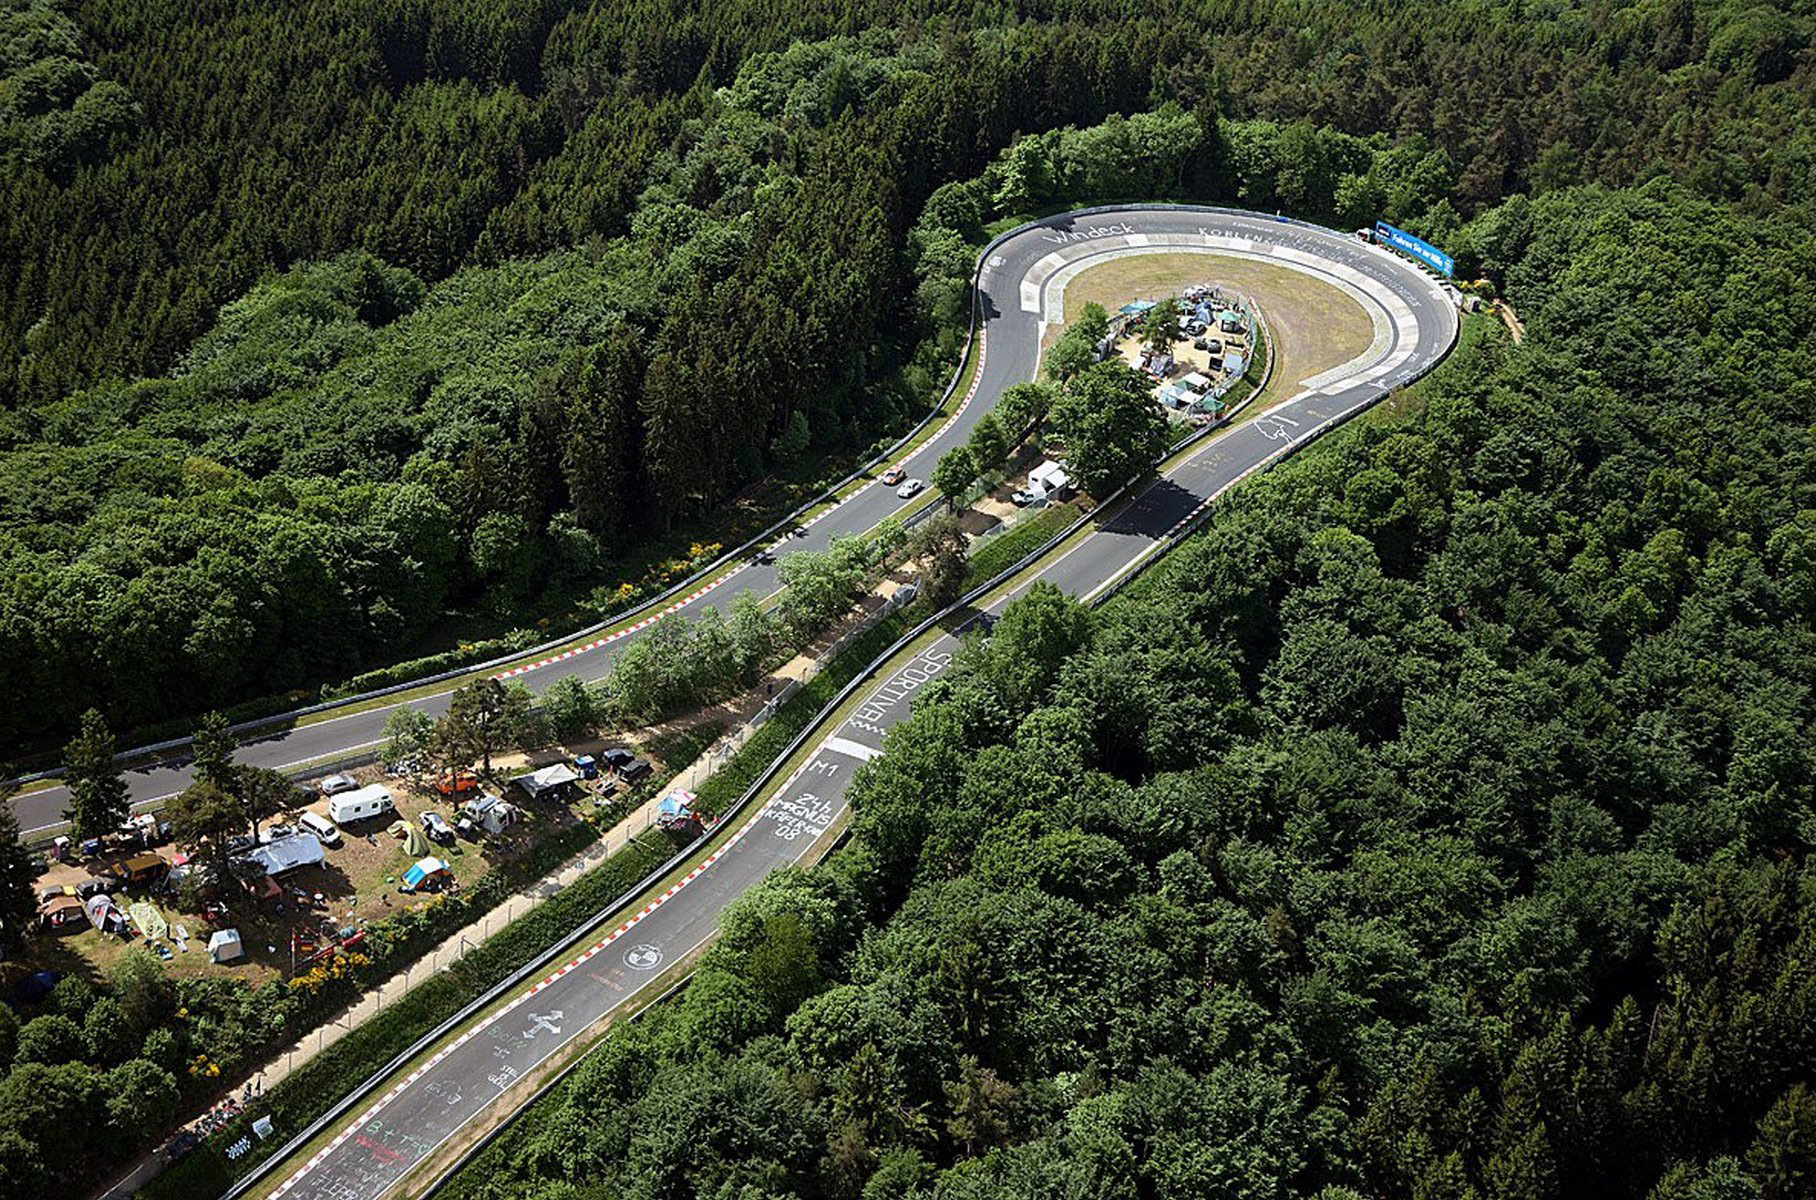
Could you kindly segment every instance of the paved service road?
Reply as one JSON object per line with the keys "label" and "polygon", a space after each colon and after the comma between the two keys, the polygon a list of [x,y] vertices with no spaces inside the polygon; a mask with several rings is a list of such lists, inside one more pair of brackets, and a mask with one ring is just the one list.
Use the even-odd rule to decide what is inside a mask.
{"label": "paved service road", "polygon": [[[841,813],[852,773],[880,750],[886,731],[904,717],[916,691],[950,665],[959,639],[944,635],[869,691],[853,716],[825,732],[808,762],[779,785],[711,859],[485,1022],[416,1067],[368,1105],[347,1129],[306,1163],[286,1164],[271,1194],[315,1200],[374,1200],[481,1114],[501,1105],[500,1095],[597,1021],[632,1000],[644,986],[711,936],[724,906],[772,870],[801,861]],[[1101,255],[1164,247],[1255,256],[1323,277],[1362,299],[1375,322],[1376,341],[1363,355],[1258,417],[1217,434],[1107,517],[1098,530],[1048,565],[1040,575],[1075,595],[1094,595],[1155,549],[1163,537],[1240,479],[1434,365],[1449,351],[1457,329],[1455,310],[1432,281],[1396,258],[1343,236],[1269,219],[1225,212],[1129,209],[1048,219],[997,247],[981,273],[989,351],[976,409],[1034,373],[1040,334],[1070,268]],[[874,510],[855,506],[834,520],[851,530]],[[1207,261],[1206,279],[1215,280],[1215,263]]]}

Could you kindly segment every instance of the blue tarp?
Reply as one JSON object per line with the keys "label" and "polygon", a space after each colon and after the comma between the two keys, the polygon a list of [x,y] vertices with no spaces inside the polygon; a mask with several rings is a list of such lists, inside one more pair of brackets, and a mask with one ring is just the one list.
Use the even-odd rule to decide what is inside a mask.
{"label": "blue tarp", "polygon": [[664,796],[658,806],[658,822],[667,829],[686,825],[694,819],[694,805],[696,798],[694,794],[686,791],[677,791]]}

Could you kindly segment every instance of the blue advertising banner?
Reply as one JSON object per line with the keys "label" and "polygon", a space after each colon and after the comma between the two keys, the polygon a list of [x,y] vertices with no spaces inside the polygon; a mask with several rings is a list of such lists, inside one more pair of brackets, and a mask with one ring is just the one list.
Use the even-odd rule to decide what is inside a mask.
{"label": "blue advertising banner", "polygon": [[1421,239],[1384,222],[1376,221],[1376,238],[1381,244],[1390,246],[1424,262],[1448,277],[1453,275],[1454,259]]}

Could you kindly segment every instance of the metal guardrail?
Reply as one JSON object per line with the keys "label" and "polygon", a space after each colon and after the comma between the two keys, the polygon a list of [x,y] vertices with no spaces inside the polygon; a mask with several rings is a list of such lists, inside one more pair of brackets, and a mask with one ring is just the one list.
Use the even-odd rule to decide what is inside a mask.
{"label": "metal guardrail", "polygon": [[[650,599],[596,623],[546,642],[490,659],[352,695],[234,724],[229,729],[236,734],[251,732],[328,711],[520,662],[624,623],[656,609],[700,583],[732,567],[742,557],[799,523],[802,516],[823,503],[841,503],[840,492],[905,448],[937,418],[953,396],[975,355],[981,305],[977,283],[986,258],[1003,240],[1021,231],[1020,227],[993,239],[976,255],[964,351],[940,399],[915,426],[885,450],[873,456],[753,537]],[[164,753],[191,743],[192,737],[178,737],[118,752],[113,759],[120,763]],[[65,768],[60,766],[3,781],[10,784],[23,785],[61,777]]]}
{"label": "metal guardrail", "polygon": [[[660,880],[719,837],[755,798],[771,785],[781,769],[855,692],[869,682],[915,640],[1024,571],[1121,500],[1142,476],[1123,483],[1099,504],[1014,563],[896,639],[841,688],[764,769],[718,822],[687,846],[548,949],[431,1030],[287,1142],[223,1194],[220,1200],[237,1200],[271,1174],[274,1168],[339,1120],[412,1059],[541,970],[628,905],[644,895],[652,881]],[[1276,354],[1268,334],[1268,370],[1249,397],[1166,452],[1169,458],[1225,426],[1263,390],[1272,374]],[[1124,576],[1113,582],[1093,603],[1113,595],[1191,532],[1202,519],[1202,514]],[[978,256],[978,271],[991,251],[1003,241],[1043,223],[1044,219],[1022,224],[992,240]],[[1340,421],[1325,421],[1263,468],[1269,468]],[[1186,211],[1226,211],[1179,205],[1124,205],[1111,209],[1079,210],[1075,215],[1140,207]],[[537,1094],[544,1094],[587,1056],[581,1053]],[[966,369],[963,360],[946,394],[948,398]],[[972,310],[975,321],[979,294],[974,273]],[[437,1186],[465,1161],[465,1157],[435,1182]],[[469,1151],[468,1158],[496,1135],[496,1131]],[[518,1113],[497,1127],[501,1132]]]}
{"label": "metal guardrail", "polygon": [[[852,678],[765,768],[716,824],[556,943],[424,1035],[298,1133],[222,1195],[222,1200],[236,1200],[265,1179],[275,1168],[353,1109],[402,1067],[478,1013],[535,976],[574,945],[646,893],[652,881],[660,880],[717,839],[755,798],[773,782],[777,773],[849,698],[910,644],[951,614],[959,611],[1032,563],[1092,518],[1086,513],[1054,537],[997,576],[967,593],[948,607],[924,619],[879,654],[863,670]],[[1119,499],[1127,484],[1113,496]]]}
{"label": "metal guardrail", "polygon": [[[771,762],[710,834],[702,835],[684,855],[706,847],[740,810],[772,783],[777,773],[863,685],[877,677],[910,645],[942,621],[962,611],[1040,561],[1076,533],[1126,498],[1131,489],[1145,478],[1145,474],[1124,482],[1090,512],[1084,513],[1034,549],[939,612],[929,616],[882,651],[846,684]],[[535,1093],[484,1134],[432,1179],[420,1196],[431,1196],[511,1127],[532,1106],[543,1099],[596,1050],[597,1041],[558,1070]],[[1268,366],[1248,396],[1212,423],[1198,429],[1191,436],[1168,448],[1162,462],[1225,425],[1266,388],[1272,377],[1275,359],[1271,337],[1267,338]],[[1176,546],[1181,537],[1174,536],[1135,570],[1115,581],[1090,603],[1098,606],[1142,572],[1146,565]],[[677,994],[691,978],[691,973],[641,1009],[639,1014]],[[563,942],[568,947],[591,930],[591,926]],[[1254,315],[1264,335],[1268,332],[1257,307]],[[659,879],[668,872],[666,867],[648,878]],[[969,619],[958,627],[961,632],[972,623]],[[647,878],[636,891],[640,895],[648,883]],[[222,1199],[234,1200],[235,1192]]]}
{"label": "metal guardrail", "polygon": [[[651,882],[661,879],[716,838],[762,789],[771,783],[781,764],[791,758],[805,741],[859,687],[909,643],[946,616],[997,585],[998,581],[1019,571],[1089,519],[1088,513],[996,578],[977,587],[943,611],[930,616],[887,648],[841,689],[766,768],[714,826],[553,945],[428,1032],[292,1138],[225,1192],[220,1200],[236,1200],[268,1176],[274,1168],[342,1117],[412,1058],[537,973],[567,949],[645,893]],[[981,300],[977,284],[985,260],[1000,243],[1026,229],[1026,225],[994,237],[977,256],[973,276],[970,330],[975,335]],[[967,350],[944,394],[940,408],[951,398],[969,363],[973,338],[967,337]],[[841,487],[890,455],[886,454],[871,460],[841,483]],[[916,430],[891,448],[891,454],[936,415],[931,412]],[[732,558],[765,538],[759,537],[725,558]],[[771,534],[791,525],[791,519],[773,525]]]}
{"label": "metal guardrail", "polygon": [[[844,700],[857,684],[869,679],[933,623],[1010,580],[1053,549],[1114,502],[1119,501],[1136,480],[1131,480],[1091,513],[1085,514],[1036,550],[893,644],[835,698],[774,762],[765,777],[765,783]],[[1401,390],[1398,386],[1368,404],[1320,423],[1301,438],[1227,486],[1126,573],[1118,577],[1089,601],[1093,607],[1101,607],[1201,528],[1223,497],[1252,474],[1270,471],[1321,437]],[[420,1196],[430,1197],[503,1135],[519,1118],[558,1087],[597,1047],[597,1042],[560,1069],[532,1095],[434,1177]],[[1270,384],[1278,357],[1259,306],[1254,307],[1254,320],[1264,337],[1268,356],[1266,371],[1248,395],[1213,423],[1169,449],[1165,457],[1171,457],[1211,432],[1226,425]],[[632,1019],[681,992],[692,978],[691,972],[635,1013]],[[1419,381],[1446,357],[1447,353],[1401,387]],[[1451,343],[1453,348],[1458,332],[1453,328]]]}

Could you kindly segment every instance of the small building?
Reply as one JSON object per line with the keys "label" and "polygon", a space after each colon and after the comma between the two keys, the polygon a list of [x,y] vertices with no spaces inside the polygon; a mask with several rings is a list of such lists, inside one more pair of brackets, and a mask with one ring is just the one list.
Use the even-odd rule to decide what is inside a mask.
{"label": "small building", "polygon": [[1219,321],[1219,327],[1220,331],[1227,334],[1232,333],[1240,334],[1246,331],[1246,323],[1241,312],[1233,309],[1224,312]]}
{"label": "small building", "polygon": [[212,933],[207,944],[207,951],[211,962],[222,963],[237,961],[246,955],[241,935],[236,928],[218,930]]}
{"label": "small building", "polygon": [[571,767],[564,763],[557,763],[513,778],[511,782],[530,800],[564,801],[572,798],[580,775]]}

